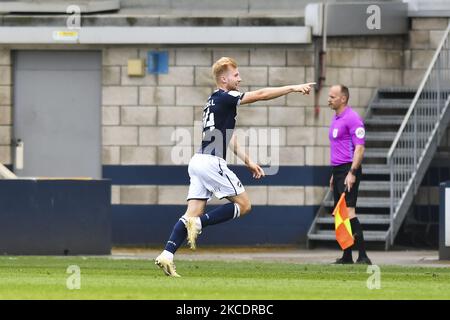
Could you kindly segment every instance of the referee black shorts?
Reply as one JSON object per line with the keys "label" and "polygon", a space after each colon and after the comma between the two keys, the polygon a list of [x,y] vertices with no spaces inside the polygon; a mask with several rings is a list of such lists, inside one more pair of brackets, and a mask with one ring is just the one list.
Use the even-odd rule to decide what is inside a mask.
{"label": "referee black shorts", "polygon": [[[352,163],[348,163],[332,167],[333,181],[333,187],[334,201],[335,207],[342,193],[343,193],[346,187],[344,183],[345,179],[351,168]],[[347,190],[345,198],[347,207],[355,208],[356,206],[358,191],[362,173],[362,167],[360,166],[356,173],[356,180],[349,193]]]}

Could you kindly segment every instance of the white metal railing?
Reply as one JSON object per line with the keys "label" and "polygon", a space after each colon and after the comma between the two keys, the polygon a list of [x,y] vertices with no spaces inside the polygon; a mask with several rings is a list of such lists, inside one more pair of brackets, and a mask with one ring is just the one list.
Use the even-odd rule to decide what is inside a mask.
{"label": "white metal railing", "polygon": [[390,168],[390,184],[391,206],[390,212],[391,224],[391,243],[394,236],[393,232],[396,215],[408,191],[412,189],[415,194],[418,188],[416,176],[417,171],[425,157],[433,157],[426,152],[437,132],[441,118],[448,105],[448,100],[450,92],[450,41],[449,36],[450,28],[449,24],[426,72],[406,115],[388,152],[387,161]]}

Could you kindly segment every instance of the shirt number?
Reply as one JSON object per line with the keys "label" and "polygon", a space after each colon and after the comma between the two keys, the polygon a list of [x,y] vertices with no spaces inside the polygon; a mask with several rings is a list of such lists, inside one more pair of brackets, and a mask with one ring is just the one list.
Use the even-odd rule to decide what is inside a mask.
{"label": "shirt number", "polygon": [[210,112],[210,108],[208,107],[204,110],[203,115],[203,125],[204,129],[210,128],[208,129],[211,130],[211,131],[215,129],[214,114],[213,112]]}

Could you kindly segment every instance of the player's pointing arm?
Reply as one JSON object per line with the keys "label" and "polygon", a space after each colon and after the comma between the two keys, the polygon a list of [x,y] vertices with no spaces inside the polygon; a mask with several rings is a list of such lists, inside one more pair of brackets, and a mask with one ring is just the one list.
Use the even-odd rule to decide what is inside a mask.
{"label": "player's pointing arm", "polygon": [[295,85],[291,85],[279,87],[269,87],[253,91],[246,92],[243,98],[239,104],[247,104],[263,100],[269,100],[274,99],[287,94],[295,92],[301,93],[305,95],[309,94],[315,82],[311,82],[313,83],[308,83]]}

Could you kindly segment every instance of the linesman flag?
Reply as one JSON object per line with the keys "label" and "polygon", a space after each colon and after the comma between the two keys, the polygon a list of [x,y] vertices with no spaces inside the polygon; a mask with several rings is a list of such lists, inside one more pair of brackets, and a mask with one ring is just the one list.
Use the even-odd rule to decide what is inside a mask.
{"label": "linesman flag", "polygon": [[339,244],[343,250],[353,245],[354,241],[352,234],[351,226],[350,221],[348,214],[348,210],[345,199],[345,192],[343,192],[332,214],[335,218],[335,227],[336,239]]}

